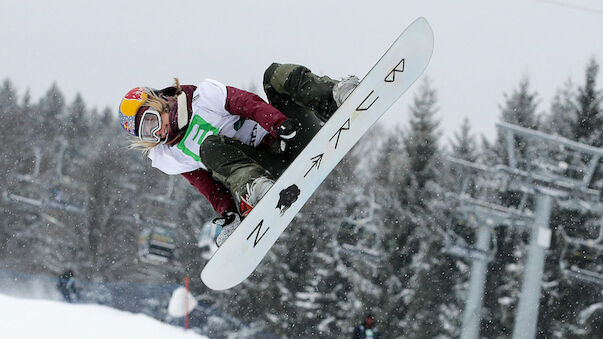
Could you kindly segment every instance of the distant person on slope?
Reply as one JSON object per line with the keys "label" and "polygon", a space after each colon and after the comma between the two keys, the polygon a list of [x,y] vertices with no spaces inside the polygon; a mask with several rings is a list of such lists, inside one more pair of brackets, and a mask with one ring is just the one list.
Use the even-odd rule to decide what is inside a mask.
{"label": "distant person on slope", "polygon": [[148,87],[138,87],[129,91],[121,101],[119,113],[121,125],[126,132],[133,137],[132,146],[146,151],[154,166],[169,175],[182,175],[210,202],[215,211],[222,215],[213,221],[224,227],[216,241],[219,247],[264,195],[283,172],[359,83],[357,77],[349,77],[341,81],[315,75],[308,68],[299,65],[274,63],[265,71],[263,85],[270,105],[254,94],[207,78],[196,85],[180,85],[177,78],[175,85],[159,90]]}
{"label": "distant person on slope", "polygon": [[378,330],[375,326],[375,319],[372,314],[368,314],[365,318],[362,324],[361,324],[355,328],[353,339],[378,339],[381,337]]}
{"label": "distant person on slope", "polygon": [[63,296],[64,300],[70,303],[79,299],[79,292],[75,284],[74,272],[70,269],[68,269],[59,276],[58,279],[57,287]]}

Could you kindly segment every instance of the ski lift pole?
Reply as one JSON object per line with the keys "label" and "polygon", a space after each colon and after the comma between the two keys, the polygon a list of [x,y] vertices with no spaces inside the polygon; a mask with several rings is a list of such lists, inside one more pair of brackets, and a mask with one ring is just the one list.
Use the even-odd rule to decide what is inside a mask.
{"label": "ski lift pole", "polygon": [[188,304],[189,288],[189,275],[185,276],[185,287],[186,291],[185,304],[185,308],[184,327],[186,329],[188,329],[189,323],[189,314],[188,310],[189,306]]}
{"label": "ski lift pole", "polygon": [[[479,334],[482,308],[484,296],[484,290],[488,263],[488,259],[485,255],[483,258],[473,258],[468,293],[462,326],[460,339],[475,339],[479,338]],[[481,225],[477,231],[476,249],[486,253],[490,252],[490,236],[491,228],[485,225]]]}
{"label": "ski lift pole", "polygon": [[531,230],[529,249],[524,274],[520,298],[515,320],[515,324],[512,339],[530,339],[536,337],[539,303],[540,301],[542,280],[546,251],[550,244],[551,232],[549,226],[550,217],[553,201],[553,197],[546,194],[540,193],[537,202],[537,208],[535,218],[535,222]]}

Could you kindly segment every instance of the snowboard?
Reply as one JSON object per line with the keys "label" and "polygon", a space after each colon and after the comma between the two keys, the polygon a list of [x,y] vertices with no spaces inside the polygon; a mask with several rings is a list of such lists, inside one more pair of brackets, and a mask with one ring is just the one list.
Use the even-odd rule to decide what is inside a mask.
{"label": "snowboard", "polygon": [[317,188],[352,147],[364,134],[388,109],[421,75],[429,63],[433,50],[433,33],[426,19],[418,18],[409,26],[402,33],[362,80],[358,86],[320,130],[306,147],[290,165],[261,200],[233,233],[214,254],[202,271],[201,278],[205,285],[214,290],[224,290],[235,286],[245,280],[255,269],[285,229]]}

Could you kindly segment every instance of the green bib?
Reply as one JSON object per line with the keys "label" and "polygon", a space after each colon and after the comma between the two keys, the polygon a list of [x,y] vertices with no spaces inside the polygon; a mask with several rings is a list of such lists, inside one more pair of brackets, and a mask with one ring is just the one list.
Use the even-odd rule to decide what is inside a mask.
{"label": "green bib", "polygon": [[194,114],[190,122],[185,135],[182,140],[178,143],[177,148],[181,150],[186,155],[192,157],[196,161],[201,161],[199,154],[199,147],[205,139],[210,135],[219,135],[219,128],[215,127],[206,121],[201,116]]}

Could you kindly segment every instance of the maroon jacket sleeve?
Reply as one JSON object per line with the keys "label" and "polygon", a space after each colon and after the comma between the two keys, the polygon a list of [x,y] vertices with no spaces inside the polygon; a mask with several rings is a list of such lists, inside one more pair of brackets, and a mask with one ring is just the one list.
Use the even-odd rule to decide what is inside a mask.
{"label": "maroon jacket sleeve", "polygon": [[246,119],[250,119],[255,121],[273,136],[277,138],[276,130],[287,118],[284,114],[274,107],[267,103],[265,101],[255,94],[229,86],[226,86],[227,90],[227,95],[225,109],[232,114],[240,116]]}
{"label": "maroon jacket sleeve", "polygon": [[236,211],[235,204],[228,188],[219,182],[215,181],[211,176],[207,170],[199,169],[194,171],[183,173],[182,174],[189,182],[193,186],[203,195],[206,197],[216,212],[217,212],[221,215],[226,211]]}

